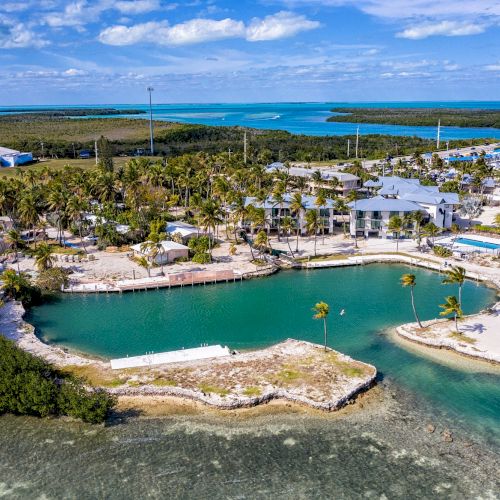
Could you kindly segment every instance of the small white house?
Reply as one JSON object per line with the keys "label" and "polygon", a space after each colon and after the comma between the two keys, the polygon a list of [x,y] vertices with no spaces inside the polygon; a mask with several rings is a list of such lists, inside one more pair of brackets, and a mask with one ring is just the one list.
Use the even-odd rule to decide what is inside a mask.
{"label": "small white house", "polygon": [[[160,265],[172,262],[180,258],[188,258],[189,254],[189,249],[187,246],[171,241],[166,240],[161,242],[161,249],[154,258],[154,264]],[[152,257],[153,249],[149,248],[143,249],[144,242],[131,246],[135,257],[145,257],[150,261],[152,261]]]}
{"label": "small white house", "polygon": [[184,242],[185,242],[194,237],[201,236],[206,233],[199,228],[184,222],[177,221],[173,222],[168,222],[165,231],[168,235],[172,236],[175,234],[180,234]]}

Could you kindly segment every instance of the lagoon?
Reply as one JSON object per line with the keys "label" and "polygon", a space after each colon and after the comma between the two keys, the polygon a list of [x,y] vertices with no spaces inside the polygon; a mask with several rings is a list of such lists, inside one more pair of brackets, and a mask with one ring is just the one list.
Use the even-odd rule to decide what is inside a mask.
{"label": "lagoon", "polygon": [[[312,319],[312,307],[319,299],[330,303],[330,346],[355,358],[375,365],[384,378],[438,412],[444,414],[490,441],[500,443],[500,389],[497,373],[460,369],[434,361],[394,344],[384,332],[391,327],[413,320],[408,290],[400,287],[399,280],[402,273],[411,272],[417,275],[416,301],[422,320],[437,317],[445,295],[456,294],[456,287],[441,284],[442,276],[434,272],[397,265],[375,264],[361,267],[300,271],[285,271],[269,278],[244,282],[135,293],[102,295],[69,295],[53,303],[32,309],[25,319],[35,325],[42,340],[97,355],[115,357],[199,346],[203,343],[228,345],[231,349],[249,349],[267,346],[290,337],[322,343],[322,325]],[[486,287],[467,280],[462,291],[465,313],[476,312],[495,301],[496,292]],[[340,316],[341,309],[345,309],[345,315]]]}

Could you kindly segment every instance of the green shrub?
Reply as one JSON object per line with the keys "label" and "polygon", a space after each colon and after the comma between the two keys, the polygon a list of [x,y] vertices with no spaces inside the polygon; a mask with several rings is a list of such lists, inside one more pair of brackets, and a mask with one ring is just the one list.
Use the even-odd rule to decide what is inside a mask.
{"label": "green shrub", "polygon": [[67,286],[68,280],[69,270],[59,267],[52,267],[44,270],[40,272],[36,280],[36,284],[41,290],[51,292],[55,292],[60,291],[63,286]]}
{"label": "green shrub", "polygon": [[197,253],[193,256],[192,261],[199,264],[205,264],[210,263],[211,259],[210,260],[210,256],[208,253],[204,252],[205,253]]}
{"label": "green shrub", "polygon": [[208,252],[210,245],[209,236],[200,236],[198,237],[194,237],[189,240],[188,245],[189,249],[195,254],[198,254]]}
{"label": "green shrub", "polygon": [[33,286],[29,277],[26,273],[17,273],[11,269],[7,269],[2,273],[1,278],[3,282],[2,289],[7,297],[16,300],[21,301],[25,307],[29,307],[34,304],[39,302],[41,299],[41,292],[39,288],[35,286]]}
{"label": "green shrub", "polygon": [[494,234],[499,234],[500,236],[500,227],[488,226],[482,225],[478,225],[473,227],[474,230],[480,232],[484,232]]}
{"label": "green shrub", "polygon": [[451,257],[453,253],[450,249],[444,247],[442,246],[436,245],[433,247],[433,251],[436,256],[447,258],[445,257]]}
{"label": "green shrub", "polygon": [[62,374],[45,361],[20,349],[12,342],[0,336],[0,414],[7,413],[45,417],[51,415],[67,415],[91,423],[103,422],[115,403],[115,399],[102,389],[86,389],[83,380],[67,375]]}

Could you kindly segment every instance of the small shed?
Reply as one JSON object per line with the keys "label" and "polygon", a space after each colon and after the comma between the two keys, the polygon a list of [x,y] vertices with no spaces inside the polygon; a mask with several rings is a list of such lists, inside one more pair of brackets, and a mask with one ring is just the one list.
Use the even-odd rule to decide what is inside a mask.
{"label": "small shed", "polygon": [[[180,258],[189,258],[189,248],[186,246],[173,241],[162,241],[160,249],[154,259],[154,264],[160,265],[172,262]],[[145,257],[150,261],[152,261],[152,255],[155,249],[151,248],[143,248],[144,243],[142,243],[131,246],[135,257]]]}

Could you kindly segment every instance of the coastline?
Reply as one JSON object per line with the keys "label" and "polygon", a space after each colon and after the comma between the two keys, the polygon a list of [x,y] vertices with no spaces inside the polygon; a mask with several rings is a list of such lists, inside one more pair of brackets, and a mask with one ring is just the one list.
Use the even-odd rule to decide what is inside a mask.
{"label": "coastline", "polygon": [[[170,385],[161,387],[145,383],[134,386],[129,385],[117,387],[103,385],[109,392],[121,398],[151,398],[162,397],[193,401],[218,409],[228,410],[251,407],[278,400],[329,411],[338,409],[374,385],[377,373],[375,367],[367,365],[374,369],[371,376],[344,390],[342,395],[324,402],[314,400],[303,395],[291,393],[285,389],[274,388],[252,397],[228,397],[215,394],[207,394],[200,390]],[[23,319],[25,311],[21,303],[9,302],[5,304],[0,323],[1,332],[8,338],[14,340],[19,347],[60,367],[75,370],[80,368],[102,372],[109,372],[109,363],[91,356],[87,356],[45,343],[36,336],[34,327]],[[363,265],[373,263],[397,263],[416,266],[438,271],[442,269],[439,262],[402,255],[379,254],[351,257],[341,260],[327,260],[319,262],[307,262],[300,269],[318,269],[328,267],[337,267]],[[408,329],[409,323],[395,328],[396,335],[405,340],[419,345],[427,349],[448,349],[458,354],[467,356],[472,360],[486,361],[496,364],[500,363],[500,358],[488,356],[488,353],[478,353],[471,349],[465,349],[451,342],[440,344],[415,335]],[[484,282],[498,291],[497,281],[490,276],[483,276],[475,273],[469,278]],[[267,350],[263,349],[258,351],[248,351],[238,356],[254,356]],[[304,345],[314,345],[306,342],[292,341]],[[427,326],[434,324],[436,320],[426,322]],[[478,313],[467,318],[474,318],[482,313]],[[194,362],[196,366],[201,366],[201,362]],[[440,320],[440,324],[448,320]]]}
{"label": "coastline", "polygon": [[[445,349],[474,360],[490,363],[494,365],[500,366],[500,352],[483,351],[475,347],[473,342],[469,344],[457,338],[451,338],[447,328],[441,328],[444,333],[439,332],[439,327],[448,326],[451,320],[445,319],[434,319],[422,322],[424,329],[419,329],[417,323],[409,323],[396,327],[395,331],[397,335],[407,341],[419,344],[432,349]],[[482,320],[489,314],[482,312],[471,315],[465,316],[460,320],[459,325],[470,320]],[[497,316],[500,309],[500,301],[491,308],[495,312],[489,315]]]}
{"label": "coastline", "polygon": [[[220,410],[231,410],[256,406],[276,400],[282,400],[326,411],[335,411],[346,405],[358,395],[374,385],[377,375],[376,367],[360,362],[331,349],[323,352],[323,347],[308,342],[289,339],[268,348],[240,353],[227,358],[220,358],[162,365],[145,369],[111,370],[108,362],[67,352],[59,347],[43,343],[35,334],[33,326],[23,320],[24,308],[20,302],[6,302],[0,322],[0,328],[3,335],[16,343],[18,347],[61,368],[76,371],[80,369],[99,377],[104,383],[94,385],[103,387],[111,394],[120,397],[169,397],[195,401]],[[230,391],[223,385],[231,376],[236,378]],[[289,370],[289,366],[301,368],[296,370]],[[247,388],[243,384],[243,379],[247,379]],[[330,373],[330,378],[325,378],[325,373]]]}

